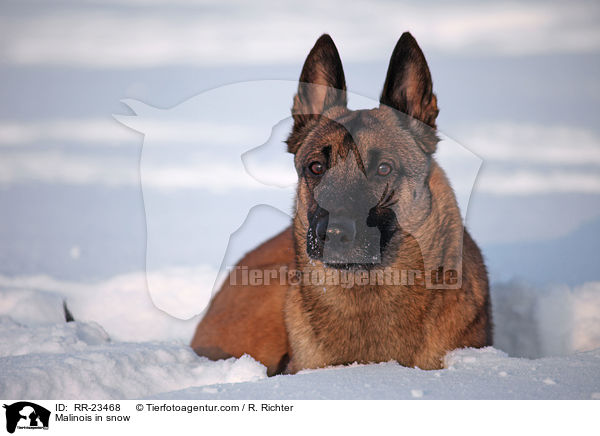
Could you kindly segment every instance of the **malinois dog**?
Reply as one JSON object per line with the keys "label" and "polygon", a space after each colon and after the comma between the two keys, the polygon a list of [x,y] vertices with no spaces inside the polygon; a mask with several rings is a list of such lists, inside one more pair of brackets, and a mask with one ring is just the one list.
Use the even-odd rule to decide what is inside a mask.
{"label": "malinois dog", "polygon": [[[411,34],[404,32],[393,51],[378,108],[367,110],[348,110],[345,79],[337,48],[328,34],[320,37],[305,61],[292,110],[294,125],[287,141],[288,151],[294,154],[298,179],[295,216],[291,226],[244,257],[215,297],[199,325],[191,345],[198,354],[214,359],[248,354],[266,365],[269,375],[340,364],[379,362],[394,360],[405,366],[432,369],[442,368],[445,352],[462,347],[480,347],[491,345],[491,319],[487,272],[479,249],[464,228],[452,187],[433,157],[438,141],[436,134],[437,101],[425,57]],[[254,277],[269,278],[249,284],[248,271]]]}

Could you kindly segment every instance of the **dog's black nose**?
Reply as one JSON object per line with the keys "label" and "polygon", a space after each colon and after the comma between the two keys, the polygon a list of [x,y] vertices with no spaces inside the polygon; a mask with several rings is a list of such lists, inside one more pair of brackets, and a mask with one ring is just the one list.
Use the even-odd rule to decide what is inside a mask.
{"label": "dog's black nose", "polygon": [[356,236],[356,228],[355,221],[346,217],[335,217],[329,219],[326,232],[326,241],[334,244],[338,243],[345,244],[353,242]]}
{"label": "dog's black nose", "polygon": [[329,217],[326,213],[325,215],[320,217],[317,221],[315,229],[317,238],[321,240],[321,241],[325,241],[329,218]]}

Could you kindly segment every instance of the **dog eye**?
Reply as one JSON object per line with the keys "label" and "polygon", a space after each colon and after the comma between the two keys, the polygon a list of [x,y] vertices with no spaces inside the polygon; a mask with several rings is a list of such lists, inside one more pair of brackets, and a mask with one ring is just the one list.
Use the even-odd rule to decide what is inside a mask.
{"label": "dog eye", "polygon": [[377,174],[381,176],[386,176],[390,174],[392,170],[392,168],[390,164],[386,163],[380,163],[377,169]]}
{"label": "dog eye", "polygon": [[324,165],[317,161],[313,162],[309,165],[309,169],[313,175],[322,175],[324,172]]}

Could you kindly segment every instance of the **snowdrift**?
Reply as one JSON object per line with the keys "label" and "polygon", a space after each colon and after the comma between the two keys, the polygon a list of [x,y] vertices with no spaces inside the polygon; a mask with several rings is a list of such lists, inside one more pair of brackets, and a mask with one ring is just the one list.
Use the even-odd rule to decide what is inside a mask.
{"label": "snowdrift", "polygon": [[[446,356],[446,370],[430,371],[403,367],[394,362],[328,368],[268,378],[265,367],[248,356],[215,362],[196,356],[187,344],[199,317],[184,321],[167,316],[153,306],[143,284],[143,273],[123,275],[102,283],[84,284],[61,282],[44,276],[15,278],[0,277],[0,397],[7,399],[117,399],[148,398],[171,399],[576,399],[600,399],[600,282],[592,282],[573,288],[559,285],[542,290],[516,281],[493,286],[495,348],[454,350]],[[76,321],[66,322],[66,307]]]}

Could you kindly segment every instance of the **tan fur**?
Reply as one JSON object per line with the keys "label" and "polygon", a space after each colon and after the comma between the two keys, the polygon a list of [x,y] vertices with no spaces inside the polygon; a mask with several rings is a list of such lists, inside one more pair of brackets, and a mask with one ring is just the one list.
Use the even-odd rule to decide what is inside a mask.
{"label": "tan fur", "polygon": [[[233,286],[229,277],[211,303],[206,314],[199,324],[191,344],[197,353],[215,360],[230,357],[239,357],[244,354],[248,354],[263,363],[267,368],[270,375],[276,373],[282,359],[288,353],[288,342],[283,319],[283,308],[287,286],[279,286],[278,277],[268,286]],[[292,267],[294,260],[293,242],[290,227],[246,255],[237,265],[250,268],[269,269],[278,269],[282,266]],[[230,274],[237,274],[235,283],[241,283],[239,269]]]}

